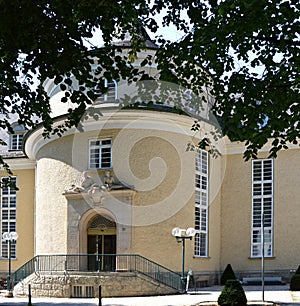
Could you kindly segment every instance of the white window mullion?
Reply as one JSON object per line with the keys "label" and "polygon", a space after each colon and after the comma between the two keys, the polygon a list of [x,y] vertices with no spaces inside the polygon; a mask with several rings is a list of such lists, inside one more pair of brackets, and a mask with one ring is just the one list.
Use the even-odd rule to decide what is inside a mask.
{"label": "white window mullion", "polygon": [[98,139],[94,140],[90,140],[89,149],[89,168],[92,169],[104,169],[111,168],[112,166],[111,161],[112,163],[112,140],[110,139],[103,139],[101,140]]}
{"label": "white window mullion", "polygon": [[[262,160],[253,160],[252,163],[252,223],[251,246],[251,257],[261,257],[262,253],[262,227],[264,227],[264,256],[269,257],[273,256],[273,223],[274,215],[273,208],[274,210],[273,199],[274,189],[273,178],[273,159],[264,159]],[[264,226],[262,226],[262,219],[264,216]]]}
{"label": "white window mullion", "polygon": [[196,152],[195,159],[195,227],[196,233],[194,241],[194,255],[197,257],[208,257],[208,152],[200,150]]}
{"label": "white window mullion", "polygon": [[[15,232],[16,230],[16,189],[9,187],[1,187],[1,206],[0,215],[1,221],[0,225],[1,229],[1,237],[4,232]],[[8,242],[2,241],[0,248],[0,256],[4,258],[8,258]],[[16,246],[15,242],[11,242],[11,258],[16,258]],[[16,185],[16,178],[12,176],[11,181],[12,184]],[[1,179],[2,183],[4,179],[8,179],[6,177],[2,177]]]}

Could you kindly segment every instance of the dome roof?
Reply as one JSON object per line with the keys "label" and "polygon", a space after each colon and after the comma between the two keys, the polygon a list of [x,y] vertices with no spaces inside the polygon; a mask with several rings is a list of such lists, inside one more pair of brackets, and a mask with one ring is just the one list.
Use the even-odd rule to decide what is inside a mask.
{"label": "dome roof", "polygon": [[[146,49],[159,49],[158,45],[157,45],[153,42],[148,34],[144,28],[141,28],[142,37],[140,37],[145,39],[145,45]],[[115,40],[113,43],[113,45],[117,46],[126,47],[130,47],[131,45],[131,41],[132,37],[130,33],[128,32],[125,33],[125,38],[122,40]]]}

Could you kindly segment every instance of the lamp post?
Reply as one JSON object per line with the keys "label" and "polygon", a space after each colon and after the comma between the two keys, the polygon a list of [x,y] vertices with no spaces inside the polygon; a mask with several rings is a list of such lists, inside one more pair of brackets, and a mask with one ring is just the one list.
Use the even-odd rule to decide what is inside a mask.
{"label": "lamp post", "polygon": [[261,221],[261,244],[262,242],[261,249],[261,265],[262,283],[262,301],[264,302],[265,283],[264,281],[265,267],[265,262],[264,264],[265,258],[265,236],[264,232],[265,222],[265,218],[263,209],[262,208]]}
{"label": "lamp post", "polygon": [[17,240],[18,239],[18,235],[17,232],[4,232],[2,235],[2,239],[8,243],[8,269],[7,286],[7,291],[10,291],[11,285],[11,244],[12,242]]}
{"label": "lamp post", "polygon": [[192,237],[194,237],[196,233],[195,228],[181,229],[177,227],[172,229],[172,236],[174,236],[176,238],[177,242],[182,242],[182,270],[181,275],[182,291],[185,292],[186,292],[185,285],[185,240],[187,239],[192,240]]}

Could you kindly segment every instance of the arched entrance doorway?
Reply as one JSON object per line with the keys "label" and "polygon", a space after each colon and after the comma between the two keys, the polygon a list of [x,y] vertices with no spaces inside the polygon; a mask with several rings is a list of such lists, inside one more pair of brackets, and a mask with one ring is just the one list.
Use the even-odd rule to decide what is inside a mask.
{"label": "arched entrance doorway", "polygon": [[99,215],[93,217],[88,224],[87,231],[87,250],[88,254],[93,254],[89,256],[88,265],[88,271],[114,271],[116,264],[116,223],[112,220],[107,217]]}

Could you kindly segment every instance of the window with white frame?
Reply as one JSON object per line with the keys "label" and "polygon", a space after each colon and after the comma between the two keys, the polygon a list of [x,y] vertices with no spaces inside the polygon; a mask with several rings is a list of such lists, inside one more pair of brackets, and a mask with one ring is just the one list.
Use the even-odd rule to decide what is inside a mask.
{"label": "window with white frame", "polygon": [[22,149],[22,144],[24,136],[24,135],[26,131],[23,125],[15,125],[13,128],[14,133],[12,134],[10,134],[9,141],[9,150],[12,151],[21,151]]}
{"label": "window with white frame", "polygon": [[95,94],[97,95],[97,101],[101,101],[104,102],[109,101],[113,101],[117,99],[117,83],[115,80],[109,81],[106,79],[104,79],[104,94],[103,92],[103,88],[99,87],[101,86],[96,86],[94,90],[95,90]]}
{"label": "window with white frame", "polygon": [[[4,232],[16,232],[16,197],[17,199],[16,189],[12,187],[16,185],[16,178],[11,176],[10,181],[10,186],[3,185],[1,189],[1,238]],[[2,258],[8,258],[8,241],[2,241],[1,246],[0,254]],[[11,258],[16,258],[16,243],[12,241],[11,244]],[[4,183],[4,181],[10,179],[7,177],[2,177],[0,182]]]}
{"label": "window with white frame", "polygon": [[196,151],[195,160],[195,226],[196,234],[194,240],[194,255],[198,257],[208,257],[208,153],[202,150]]}
{"label": "window with white frame", "polygon": [[94,169],[111,168],[112,166],[112,139],[96,139],[94,140],[90,140],[89,149],[89,167],[90,169]]}
{"label": "window with white frame", "polygon": [[261,257],[263,248],[264,250],[264,257],[273,257],[273,160],[271,159],[252,160],[252,226],[251,249],[251,257]]}
{"label": "window with white frame", "polygon": [[22,144],[23,138],[23,134],[12,134],[10,137],[10,150],[14,151],[18,151],[22,150]]}

